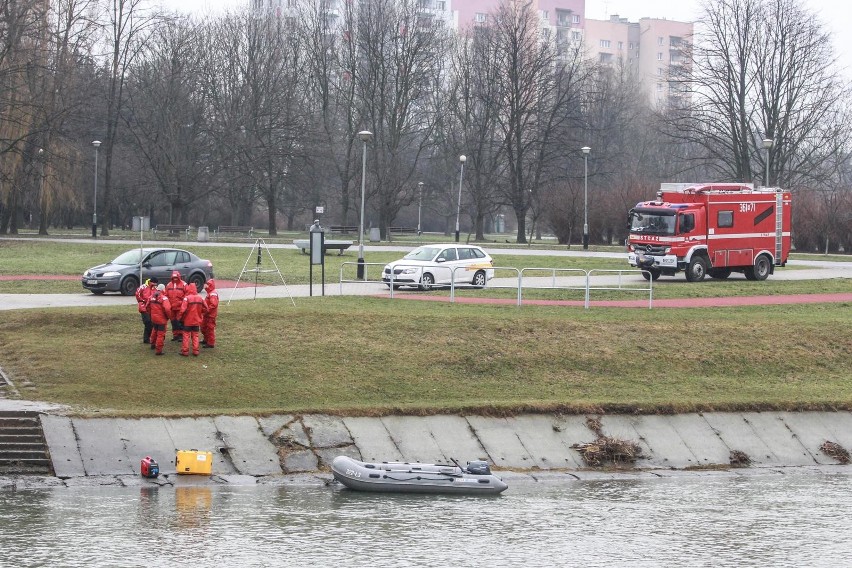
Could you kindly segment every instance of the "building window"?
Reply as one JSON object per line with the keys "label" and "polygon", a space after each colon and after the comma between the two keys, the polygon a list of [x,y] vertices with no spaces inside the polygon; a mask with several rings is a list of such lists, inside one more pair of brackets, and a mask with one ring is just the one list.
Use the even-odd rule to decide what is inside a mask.
{"label": "building window", "polygon": [[663,74],[663,68],[658,68],[657,71],[658,76],[662,76]]}
{"label": "building window", "polygon": [[610,53],[599,53],[599,62],[604,64],[611,63],[612,61],[613,55]]}
{"label": "building window", "polygon": [[485,23],[487,19],[487,15],[484,13],[476,13],[475,16],[475,22],[478,23]]}
{"label": "building window", "polygon": [[661,46],[664,44],[664,38],[662,37],[658,37],[658,45]]}
{"label": "building window", "polygon": [[441,11],[446,11],[446,0],[438,0],[437,5],[437,9]]}
{"label": "building window", "polygon": [[579,41],[582,37],[582,33],[579,31],[572,31],[572,39],[575,40]]}
{"label": "building window", "polygon": [[610,40],[600,40],[600,47],[603,48],[610,48]]}
{"label": "building window", "polygon": [[632,51],[634,49],[634,45],[633,42],[629,42],[628,46],[628,50]]}
{"label": "building window", "polygon": [[618,50],[623,50],[623,42],[621,41],[619,41],[617,45],[618,46]]}
{"label": "building window", "polygon": [[580,16],[578,15],[572,15],[572,23],[577,24],[581,23],[580,22]]}
{"label": "building window", "polygon": [[658,52],[657,55],[657,59],[658,61],[662,61],[663,60],[663,56],[662,52]]}

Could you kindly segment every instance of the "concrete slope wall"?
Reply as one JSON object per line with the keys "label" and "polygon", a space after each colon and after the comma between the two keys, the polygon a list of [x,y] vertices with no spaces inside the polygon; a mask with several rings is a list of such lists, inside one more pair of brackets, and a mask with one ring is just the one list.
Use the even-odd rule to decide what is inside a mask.
{"label": "concrete slope wall", "polygon": [[259,418],[222,416],[209,418],[89,419],[43,414],[41,418],[56,476],[63,478],[90,476],[139,474],[140,459],[149,454],[159,462],[162,473],[175,473],[174,451],[192,449],[214,452],[213,472],[222,475],[270,476],[317,471],[328,466],[335,456],[343,454],[365,461],[447,462],[486,459],[499,469],[536,470],[579,470],[587,467],[574,444],[591,443],[600,435],[638,444],[643,454],[633,466],[638,469],[680,469],[731,465],[732,453],[749,458],[751,467],[776,467],[838,464],[840,460],[820,450],[826,441],[848,450],[852,447],[852,412],[747,412],[670,415],[606,415],[595,417],[599,426],[594,432],[587,424],[587,416],[524,415],[507,418],[447,415],[423,417],[391,416],[377,418],[316,415],[279,415]]}

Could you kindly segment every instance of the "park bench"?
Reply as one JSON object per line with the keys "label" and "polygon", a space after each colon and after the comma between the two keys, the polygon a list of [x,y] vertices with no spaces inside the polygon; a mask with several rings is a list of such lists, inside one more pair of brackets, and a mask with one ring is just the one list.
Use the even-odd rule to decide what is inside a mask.
{"label": "park bench", "polygon": [[191,226],[187,225],[165,224],[158,224],[153,230],[154,235],[159,232],[167,232],[171,235],[175,235],[176,236],[180,233],[184,233],[188,239]]}
{"label": "park bench", "polygon": [[215,232],[216,236],[217,236],[223,233],[247,233],[248,237],[252,237],[253,227],[247,226],[218,226]]}
{"label": "park bench", "polygon": [[339,226],[333,225],[329,227],[329,233],[358,233],[358,226]]}
{"label": "park bench", "polygon": [[391,234],[417,234],[417,228],[405,227],[390,227],[389,230]]}
{"label": "park bench", "polygon": [[[353,243],[352,241],[333,240],[325,240],[324,243],[323,252],[326,253],[330,250],[339,250],[339,255],[343,255],[344,251],[351,247]],[[308,254],[310,250],[310,239],[297,239],[292,242],[297,248],[301,250],[303,254]]]}

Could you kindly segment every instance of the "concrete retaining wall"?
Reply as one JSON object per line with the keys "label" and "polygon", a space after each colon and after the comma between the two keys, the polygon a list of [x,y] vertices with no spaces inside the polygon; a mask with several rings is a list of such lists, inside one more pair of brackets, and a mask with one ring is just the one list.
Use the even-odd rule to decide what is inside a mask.
{"label": "concrete retaining wall", "polygon": [[[149,455],[158,460],[162,474],[175,473],[174,458],[176,449],[210,450],[214,455],[214,474],[255,477],[314,472],[325,468],[336,455],[345,454],[364,461],[449,462],[452,457],[462,462],[485,458],[498,469],[572,471],[588,469],[578,451],[571,446],[594,441],[598,435],[587,426],[586,416],[524,415],[508,418],[451,415],[422,417],[392,416],[377,418],[312,415],[281,415],[257,418],[221,416],[209,418],[86,419],[44,414],[41,419],[57,478],[138,475],[141,457]],[[731,452],[743,452],[751,461],[751,467],[816,466],[840,463],[819,449],[827,441],[852,449],[852,412],[750,412],[670,415],[605,415],[600,417],[600,434],[639,444],[643,455],[632,467],[638,470],[704,468],[731,465]]]}

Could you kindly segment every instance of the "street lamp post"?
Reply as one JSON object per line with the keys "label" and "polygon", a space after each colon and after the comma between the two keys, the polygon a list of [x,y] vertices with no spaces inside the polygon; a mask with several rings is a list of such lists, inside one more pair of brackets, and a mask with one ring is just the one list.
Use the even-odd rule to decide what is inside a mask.
{"label": "street lamp post", "polygon": [[95,149],[94,176],[94,191],[93,206],[92,229],[92,238],[97,238],[97,188],[98,166],[98,149],[101,144],[102,143],[98,140],[91,142]]}
{"label": "street lamp post", "polygon": [[773,140],[769,138],[764,138],[762,141],[765,152],[765,169],[764,186],[769,188],[769,156],[770,150],[773,145]]}
{"label": "street lamp post", "polygon": [[365,189],[366,167],[366,161],[367,143],[372,139],[373,133],[365,130],[358,133],[358,137],[363,143],[362,168],[361,200],[360,209],[359,236],[359,253],[357,261],[357,270],[356,275],[358,279],[364,279],[365,273],[365,265],[363,247],[364,226],[365,204]]}
{"label": "street lamp post", "polygon": [[45,218],[44,195],[45,173],[45,162],[44,149],[40,147],[37,151],[38,159],[40,166],[40,181],[38,197],[39,215],[39,234],[47,234],[46,228],[47,224]]}
{"label": "street lamp post", "polygon": [[418,215],[417,232],[419,238],[421,235],[421,220],[422,202],[422,198],[423,182],[418,182],[419,195],[418,210]]}
{"label": "street lamp post", "polygon": [[459,155],[460,167],[460,176],[458,196],[457,207],[457,215],[455,227],[455,242],[459,243],[460,231],[460,204],[463,179],[464,165],[466,161],[466,155]]}
{"label": "street lamp post", "polygon": [[580,148],[584,156],[584,214],[583,237],[582,242],[584,251],[588,249],[589,239],[588,214],[588,158],[591,148],[586,146],[587,147]]}

